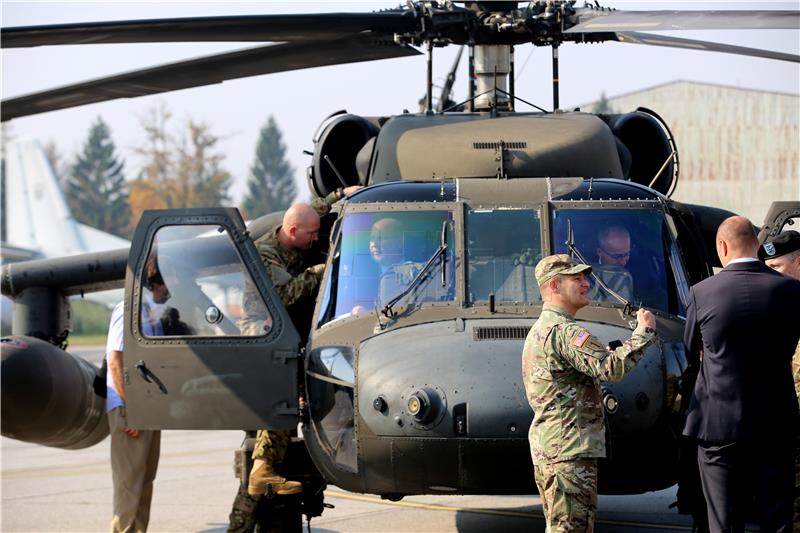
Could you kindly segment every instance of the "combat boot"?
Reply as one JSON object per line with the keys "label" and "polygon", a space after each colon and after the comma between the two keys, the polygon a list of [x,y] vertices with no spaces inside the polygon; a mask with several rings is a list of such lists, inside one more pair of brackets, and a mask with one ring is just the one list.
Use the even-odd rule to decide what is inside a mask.
{"label": "combat boot", "polygon": [[301,483],[296,481],[290,481],[276,472],[271,461],[260,459],[256,459],[251,470],[248,488],[248,493],[253,496],[267,494],[280,495],[278,496],[298,494],[302,492],[303,488]]}

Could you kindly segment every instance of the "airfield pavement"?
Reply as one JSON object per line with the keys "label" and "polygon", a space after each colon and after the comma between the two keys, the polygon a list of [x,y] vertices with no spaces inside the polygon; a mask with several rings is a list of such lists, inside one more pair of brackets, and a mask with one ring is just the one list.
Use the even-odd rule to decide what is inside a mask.
{"label": "airfield pavement", "polygon": [[[2,438],[0,445],[2,468],[2,514],[0,530],[10,532],[107,532],[111,513],[112,490],[108,439],[88,449],[73,451],[58,450]],[[381,532],[544,532],[540,502],[538,496],[414,496],[395,503],[381,501],[378,496],[348,493],[331,485],[326,492],[326,502],[335,505],[310,523],[314,533]],[[232,474],[233,451],[240,443],[243,434],[238,431],[164,431],[162,437],[162,454],[155,486],[150,525],[151,532],[224,532],[238,481]],[[643,531],[691,531],[691,521],[667,508],[675,500],[675,488],[637,496],[600,496],[597,529],[599,533]],[[102,356],[102,348],[70,350],[96,363]]]}

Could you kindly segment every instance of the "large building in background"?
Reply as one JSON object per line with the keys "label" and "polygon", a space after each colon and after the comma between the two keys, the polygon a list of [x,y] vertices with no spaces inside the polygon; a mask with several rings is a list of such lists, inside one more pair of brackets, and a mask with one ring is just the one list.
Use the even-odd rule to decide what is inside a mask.
{"label": "large building in background", "polygon": [[[724,208],[749,217],[755,224],[760,225],[771,203],[777,200],[800,200],[800,96],[688,81],[676,81],[646,89],[605,99],[611,112],[627,112],[642,106],[653,110],[664,119],[674,134],[680,158],[680,177],[673,199]],[[585,106],[588,111],[595,109],[596,103]]]}

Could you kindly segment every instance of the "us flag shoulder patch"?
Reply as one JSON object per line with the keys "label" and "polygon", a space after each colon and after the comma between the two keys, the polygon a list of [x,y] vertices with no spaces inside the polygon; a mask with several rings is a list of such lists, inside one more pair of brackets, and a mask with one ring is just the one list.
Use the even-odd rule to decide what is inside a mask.
{"label": "us flag shoulder patch", "polygon": [[583,331],[576,335],[572,340],[572,344],[577,347],[582,347],[586,342],[589,339],[590,335],[588,331]]}

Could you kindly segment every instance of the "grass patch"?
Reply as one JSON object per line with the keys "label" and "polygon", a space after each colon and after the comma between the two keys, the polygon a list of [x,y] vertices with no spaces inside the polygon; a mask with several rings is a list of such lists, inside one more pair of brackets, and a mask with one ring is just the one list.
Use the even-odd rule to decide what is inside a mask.
{"label": "grass patch", "polygon": [[105,345],[108,337],[104,334],[79,334],[71,333],[68,339],[69,347],[81,346],[100,345]]}
{"label": "grass patch", "polygon": [[105,306],[99,303],[87,300],[75,299],[74,298],[70,301],[72,313],[72,319],[70,341],[79,337],[102,337],[101,344],[105,344],[105,337],[107,334],[112,310]]}

